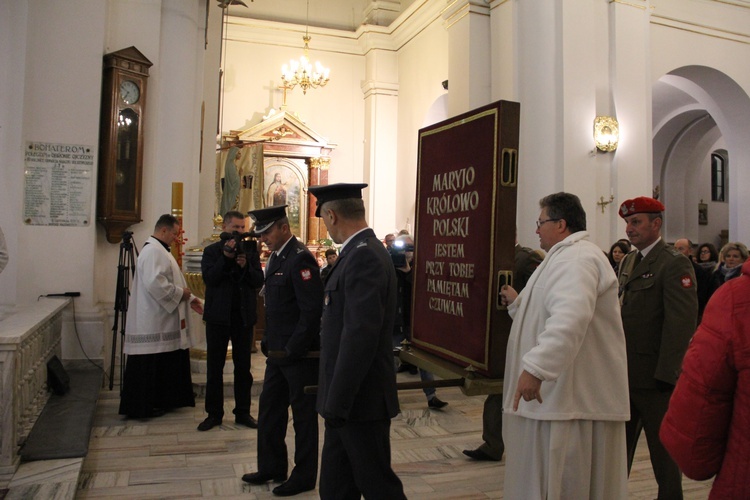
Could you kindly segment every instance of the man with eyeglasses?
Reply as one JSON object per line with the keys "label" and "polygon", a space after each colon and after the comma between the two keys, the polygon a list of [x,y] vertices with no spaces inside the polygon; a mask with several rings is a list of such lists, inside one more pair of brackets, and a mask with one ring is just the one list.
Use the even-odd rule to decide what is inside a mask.
{"label": "man with eyeglasses", "polygon": [[628,467],[629,471],[641,431],[645,430],[653,469],[658,486],[658,499],[679,499],[683,497],[680,471],[659,440],[659,429],[679,374],[683,357],[696,326],[698,307],[694,272],[690,260],[674,248],[668,246],[661,238],[664,205],[654,198],[638,197],[621,203],[619,214],[626,223],[626,233],[632,244],[638,251],[629,253],[621,263],[619,279],[622,319],[626,337],[631,418],[626,427]]}
{"label": "man with eyeglasses", "polygon": [[623,499],[627,497],[627,476],[625,454],[625,422],[628,418],[626,353],[617,295],[617,281],[607,258],[598,246],[589,241],[586,229],[586,215],[577,196],[562,192],[547,196],[540,201],[541,213],[536,225],[541,247],[548,253],[519,295],[512,287],[502,287],[501,298],[513,320],[507,348],[503,392],[503,439],[507,450],[504,499],[547,498],[592,498]]}

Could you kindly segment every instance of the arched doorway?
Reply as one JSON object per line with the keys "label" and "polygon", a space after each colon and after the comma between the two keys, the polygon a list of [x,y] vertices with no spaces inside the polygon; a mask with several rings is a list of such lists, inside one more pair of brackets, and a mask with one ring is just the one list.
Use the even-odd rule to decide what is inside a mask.
{"label": "arched doorway", "polygon": [[[669,242],[685,236],[697,243],[708,241],[719,245],[722,231],[728,231],[729,240],[750,241],[750,226],[740,223],[739,214],[747,213],[750,199],[750,97],[737,83],[724,73],[706,66],[686,66],[674,70],[660,78],[652,88],[653,150],[653,184],[659,188],[660,198],[667,207],[664,236]],[[711,155],[721,151],[726,161],[726,196],[724,201],[712,201]],[[699,214],[699,206],[707,210]]]}

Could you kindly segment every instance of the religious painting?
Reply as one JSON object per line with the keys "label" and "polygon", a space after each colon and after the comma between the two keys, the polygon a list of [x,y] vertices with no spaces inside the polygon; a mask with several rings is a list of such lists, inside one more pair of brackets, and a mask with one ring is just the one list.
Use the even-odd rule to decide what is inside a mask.
{"label": "religious painting", "polygon": [[301,240],[306,242],[306,216],[307,198],[305,188],[307,184],[307,168],[303,160],[286,158],[266,158],[264,164],[263,202],[266,207],[281,205],[288,205],[287,212],[292,232]]}
{"label": "religious painting", "polygon": [[699,225],[708,225],[708,205],[701,201],[698,206],[698,219]]}
{"label": "religious painting", "polygon": [[222,215],[231,210],[235,210],[245,214],[250,210],[265,207],[262,190],[264,173],[263,168],[263,144],[252,144],[242,147],[234,146],[223,149],[217,153],[216,210],[217,214]]}

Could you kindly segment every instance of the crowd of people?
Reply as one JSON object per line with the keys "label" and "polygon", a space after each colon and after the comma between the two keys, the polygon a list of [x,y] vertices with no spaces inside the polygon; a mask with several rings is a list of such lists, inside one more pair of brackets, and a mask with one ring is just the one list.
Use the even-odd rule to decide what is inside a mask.
{"label": "crowd of people", "polygon": [[[661,235],[665,206],[648,196],[629,199],[618,207],[627,235],[604,252],[588,239],[585,211],[576,195],[557,192],[540,200],[537,227],[541,251],[516,245],[514,286],[503,285],[499,298],[513,320],[507,347],[502,394],[488,396],[484,404],[482,445],[463,451],[470,459],[498,461],[506,456],[505,498],[626,498],[628,477],[641,431],[645,433],[660,499],[682,499],[682,473],[699,480],[718,475],[711,495],[715,498],[749,498],[750,487],[743,474],[750,469],[750,439],[747,434],[750,400],[747,374],[750,366],[750,264],[746,245],[730,241],[718,251],[712,243],[694,244],[684,237],[668,245]],[[259,244],[243,245],[238,237],[227,237],[205,249],[202,266],[206,290],[205,306],[190,293],[168,247],[179,232],[178,220],[163,215],[138,259],[124,346],[127,358],[120,412],[132,418],[151,418],[172,408],[195,405],[190,382],[186,312],[188,304],[206,320],[208,367],[205,408],[207,416],[197,429],[204,432],[223,423],[223,374],[228,342],[233,344],[235,423],[258,429],[258,470],[241,478],[252,485],[275,481],[274,495],[289,496],[315,489],[320,464],[320,498],[405,498],[402,483],[390,466],[390,421],[399,411],[395,373],[405,371],[420,375],[429,408],[440,410],[449,405],[437,397],[431,372],[397,361],[392,351],[409,339],[415,240],[406,231],[379,239],[365,222],[361,183],[311,187],[317,212],[339,249],[327,249],[322,263],[292,234],[284,205],[251,211],[253,233],[246,233],[243,213],[229,211],[224,215],[225,234],[257,237]],[[265,303],[266,328],[260,348],[267,358],[257,422],[250,414],[250,354],[257,288]],[[285,441],[290,407],[296,440],[291,474]],[[322,454],[318,458],[318,417],[326,422]],[[259,255],[262,243],[271,253],[263,270]],[[305,386],[317,386],[317,394],[304,393]]]}

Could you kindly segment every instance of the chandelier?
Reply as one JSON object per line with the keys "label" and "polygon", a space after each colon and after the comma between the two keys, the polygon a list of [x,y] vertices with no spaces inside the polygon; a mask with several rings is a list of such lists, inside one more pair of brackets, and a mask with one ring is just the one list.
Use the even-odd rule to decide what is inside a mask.
{"label": "chandelier", "polygon": [[299,85],[302,89],[304,95],[309,88],[316,88],[325,86],[329,80],[330,69],[323,66],[320,62],[316,61],[313,69],[313,67],[308,56],[308,45],[311,39],[308,33],[309,17],[309,0],[307,1],[307,21],[305,33],[303,37],[304,45],[304,54],[297,60],[292,59],[289,63],[282,66],[282,88],[290,90]]}

